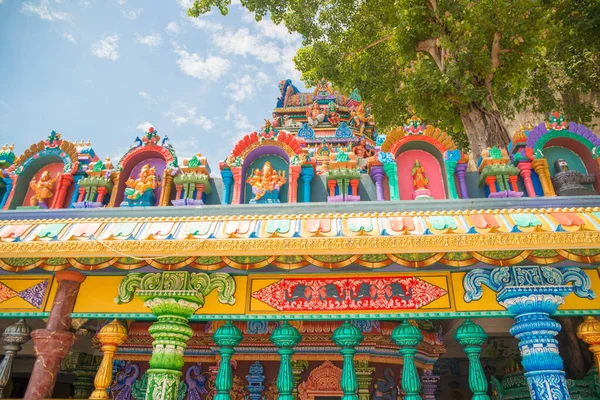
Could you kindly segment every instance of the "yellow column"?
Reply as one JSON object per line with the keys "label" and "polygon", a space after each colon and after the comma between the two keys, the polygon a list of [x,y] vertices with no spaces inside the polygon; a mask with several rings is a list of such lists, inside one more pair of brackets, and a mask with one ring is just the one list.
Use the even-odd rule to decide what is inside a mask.
{"label": "yellow column", "polygon": [[550,177],[549,167],[546,159],[542,158],[543,159],[536,159],[532,161],[532,166],[539,177],[545,197],[551,197],[556,196]]}
{"label": "yellow column", "polygon": [[163,176],[163,186],[161,194],[161,199],[160,197],[158,206],[166,206],[170,205],[170,197],[172,186],[173,181],[173,177],[171,174],[171,170],[165,169]]}
{"label": "yellow column", "polygon": [[113,358],[117,350],[119,345],[123,343],[127,338],[127,333],[126,328],[115,319],[111,322],[103,327],[96,335],[101,344],[101,349],[103,353],[103,357],[94,381],[95,389],[88,399],[108,399],[107,388],[110,386],[112,378]]}
{"label": "yellow column", "polygon": [[[592,316],[588,316],[579,326],[577,330],[577,336],[586,343],[590,345],[589,350],[594,354],[595,358],[596,365],[600,368],[600,323],[596,318]],[[599,379],[600,377],[600,369],[599,370]]]}

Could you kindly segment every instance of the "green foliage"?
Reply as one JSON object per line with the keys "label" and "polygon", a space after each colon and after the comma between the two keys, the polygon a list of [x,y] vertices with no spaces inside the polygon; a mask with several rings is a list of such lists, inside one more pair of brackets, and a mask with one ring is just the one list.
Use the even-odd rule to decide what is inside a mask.
{"label": "green foliage", "polygon": [[[498,111],[507,119],[528,106],[539,112],[563,107],[569,120],[588,122],[596,111],[591,102],[600,90],[600,43],[597,33],[600,29],[600,3],[596,0],[513,0],[509,2],[493,0],[373,0],[365,1],[343,0],[241,0],[242,5],[255,14],[257,21],[269,15],[275,23],[283,22],[288,29],[302,34],[304,46],[294,59],[306,85],[314,85],[323,75],[347,92],[355,88],[371,103],[381,132],[404,122],[414,112],[427,121],[448,131],[463,148],[467,142],[463,133],[466,129],[473,145],[476,135],[493,135],[487,127],[476,132],[461,121],[473,110]],[[196,0],[188,15],[196,17],[216,7],[226,16],[231,0]],[[502,143],[487,136],[483,141],[490,145]]]}

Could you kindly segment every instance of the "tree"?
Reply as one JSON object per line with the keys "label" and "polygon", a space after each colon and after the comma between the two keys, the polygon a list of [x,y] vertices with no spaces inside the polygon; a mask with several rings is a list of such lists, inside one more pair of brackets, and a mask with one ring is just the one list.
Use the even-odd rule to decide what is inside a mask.
{"label": "tree", "polygon": [[[275,23],[283,22],[288,29],[303,36],[303,46],[294,60],[306,84],[314,84],[323,76],[348,90],[358,87],[362,95],[372,101],[378,123],[383,129],[399,124],[412,112],[453,132],[465,131],[475,156],[490,145],[506,146],[510,138],[502,118],[512,118],[515,113],[528,106],[541,106],[557,103],[555,88],[548,80],[555,68],[563,68],[565,64],[553,67],[544,57],[560,43],[560,27],[556,22],[558,7],[567,8],[574,0],[452,0],[241,0],[243,6],[255,13],[257,21],[269,15]],[[226,15],[231,0],[196,0],[188,15],[196,17],[216,6]]]}

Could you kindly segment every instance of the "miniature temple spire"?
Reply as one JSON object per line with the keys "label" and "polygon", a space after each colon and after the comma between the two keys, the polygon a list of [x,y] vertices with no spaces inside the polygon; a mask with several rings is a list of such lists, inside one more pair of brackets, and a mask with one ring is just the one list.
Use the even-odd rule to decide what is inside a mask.
{"label": "miniature temple spire", "polygon": [[406,320],[393,330],[392,335],[392,340],[401,347],[400,350],[404,362],[402,376],[402,388],[405,393],[404,400],[421,400],[419,393],[421,390],[421,384],[417,370],[414,361],[414,357],[417,352],[417,347],[423,338],[421,331]]}

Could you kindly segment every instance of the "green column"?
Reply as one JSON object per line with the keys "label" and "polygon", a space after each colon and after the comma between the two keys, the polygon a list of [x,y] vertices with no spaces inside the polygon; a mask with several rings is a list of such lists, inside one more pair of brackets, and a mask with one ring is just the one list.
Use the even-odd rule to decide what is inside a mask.
{"label": "green column", "polygon": [[235,304],[235,281],[230,275],[222,273],[212,273],[166,272],[162,273],[130,273],[121,282],[116,302],[120,304],[130,302],[136,294],[158,319],[148,330],[153,339],[153,351],[149,364],[146,399],[176,400],[184,363],[183,357],[187,342],[194,332],[189,325],[188,319],[195,311],[203,306],[205,301],[204,297],[216,289],[219,302],[226,304]]}
{"label": "green column", "polygon": [[278,348],[278,352],[280,356],[280,367],[277,380],[277,386],[279,394],[278,400],[293,400],[294,378],[291,361],[292,354],[294,353],[294,347],[299,343],[302,338],[298,330],[285,321],[279,327],[275,329],[271,337],[273,344]]}
{"label": "green column", "polygon": [[460,345],[463,346],[469,360],[469,385],[473,395],[472,400],[491,400],[487,394],[488,388],[488,383],[480,361],[481,345],[486,342],[487,336],[482,327],[474,323],[467,318],[461,326],[456,330],[455,338]]}
{"label": "green column", "polygon": [[458,195],[456,190],[455,175],[457,161],[453,160],[445,160],[446,171],[446,175],[449,193],[449,197],[452,199],[458,199]]}
{"label": "green column", "polygon": [[400,353],[403,358],[402,388],[405,393],[404,400],[421,400],[419,393],[421,389],[421,384],[417,369],[414,362],[414,356],[417,352],[416,348],[422,340],[423,337],[419,329],[406,320],[393,330],[391,337],[393,341],[400,346]]}
{"label": "green column", "polygon": [[336,345],[341,347],[340,351],[343,357],[343,366],[341,380],[341,388],[344,394],[341,400],[358,400],[358,378],[353,365],[353,357],[356,352],[355,347],[361,343],[364,337],[358,328],[346,321],[333,332],[332,339]]}
{"label": "green column", "polygon": [[384,163],[384,171],[388,177],[388,181],[390,189],[390,200],[400,200],[398,184],[397,167],[396,162]]}
{"label": "green column", "polygon": [[230,392],[232,388],[233,378],[231,363],[231,357],[235,351],[234,347],[238,345],[242,339],[242,332],[229,321],[227,323],[216,330],[212,338],[219,348],[218,351],[220,355],[221,359],[215,382],[216,395],[213,400],[231,400]]}

